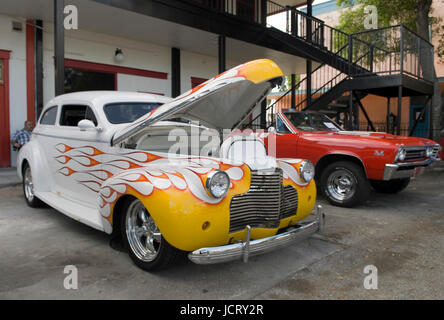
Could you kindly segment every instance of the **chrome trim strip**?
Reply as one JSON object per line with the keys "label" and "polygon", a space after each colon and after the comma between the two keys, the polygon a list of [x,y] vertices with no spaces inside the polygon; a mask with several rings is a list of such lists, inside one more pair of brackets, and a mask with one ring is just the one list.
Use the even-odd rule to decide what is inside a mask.
{"label": "chrome trim strip", "polygon": [[223,246],[203,248],[196,250],[188,254],[188,258],[193,262],[197,264],[213,264],[242,259],[247,262],[249,257],[261,254],[288,246],[298,241],[304,240],[316,233],[322,233],[324,228],[325,216],[321,206],[319,204],[316,208],[316,218],[311,222],[305,223],[298,227],[291,227],[286,232],[269,237],[252,241],[249,241],[249,230],[247,226],[247,232],[246,241],[238,243]]}
{"label": "chrome trim strip", "polygon": [[[289,125],[289,121],[290,122],[282,112],[279,112],[277,115],[284,123],[289,131],[291,131],[289,132],[294,134],[298,133],[292,128],[293,127]],[[277,127],[277,122],[276,125]],[[277,131],[277,128],[276,129]]]}
{"label": "chrome trim strip", "polygon": [[402,170],[398,171],[399,167],[399,166],[392,164],[387,164],[385,167],[384,171],[383,180],[386,181],[397,179],[409,178],[413,176],[414,175],[414,171],[415,169],[406,170]]}
{"label": "chrome trim strip", "polygon": [[[65,135],[61,137],[60,135],[53,135],[44,133],[32,132],[32,135],[48,137],[49,138],[63,139],[76,141],[80,141],[98,143],[102,143],[109,144],[109,143],[108,139],[107,141],[98,139],[85,139],[73,137],[69,137]],[[74,127],[72,128],[76,128],[78,127]]]}
{"label": "chrome trim strip", "polygon": [[246,237],[244,245],[243,259],[244,263],[247,263],[248,261],[249,256],[250,252],[250,244],[251,228],[248,224],[247,226],[247,230]]}
{"label": "chrome trim strip", "polygon": [[429,159],[422,161],[404,162],[394,164],[395,166],[402,167],[420,166],[426,166],[431,164],[434,160],[433,160],[429,158]]}

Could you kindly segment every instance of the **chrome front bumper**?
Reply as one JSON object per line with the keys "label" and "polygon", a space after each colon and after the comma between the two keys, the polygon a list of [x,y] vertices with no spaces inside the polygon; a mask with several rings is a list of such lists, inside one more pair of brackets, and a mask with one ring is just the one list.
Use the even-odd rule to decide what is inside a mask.
{"label": "chrome front bumper", "polygon": [[383,180],[387,181],[395,179],[401,179],[415,177],[419,176],[424,173],[426,167],[434,164],[442,159],[428,159],[424,161],[413,162],[409,162],[393,164],[386,164],[385,166]]}
{"label": "chrome front bumper", "polygon": [[321,206],[317,206],[316,211],[316,217],[314,221],[305,223],[298,227],[291,227],[286,232],[262,239],[254,240],[250,241],[250,226],[247,226],[247,233],[245,241],[243,242],[217,247],[202,248],[194,251],[188,254],[188,258],[193,262],[197,264],[213,264],[242,259],[246,263],[249,257],[261,254],[291,245],[293,243],[307,238],[316,233],[321,233],[324,226],[324,219],[325,217]]}

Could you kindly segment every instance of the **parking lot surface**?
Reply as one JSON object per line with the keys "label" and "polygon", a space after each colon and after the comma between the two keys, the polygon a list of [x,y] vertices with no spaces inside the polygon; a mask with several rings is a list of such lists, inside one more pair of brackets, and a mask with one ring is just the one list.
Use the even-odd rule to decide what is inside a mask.
{"label": "parking lot surface", "polygon": [[[314,237],[295,246],[268,254],[251,258],[246,265],[242,261],[202,267],[184,259],[171,269],[155,273],[144,272],[135,266],[126,253],[110,248],[109,236],[77,222],[50,208],[33,209],[26,206],[20,186],[0,188],[0,299],[444,299],[444,166],[440,165],[413,181],[404,192],[395,195],[373,194],[365,205],[351,209],[330,206],[322,197],[318,202],[323,205],[326,213],[326,226],[324,235]],[[63,271],[66,265],[75,265],[78,271],[78,289],[65,289],[64,281],[67,276]],[[376,267],[378,289],[366,289],[363,284],[368,274],[364,273],[364,268],[370,265]]]}

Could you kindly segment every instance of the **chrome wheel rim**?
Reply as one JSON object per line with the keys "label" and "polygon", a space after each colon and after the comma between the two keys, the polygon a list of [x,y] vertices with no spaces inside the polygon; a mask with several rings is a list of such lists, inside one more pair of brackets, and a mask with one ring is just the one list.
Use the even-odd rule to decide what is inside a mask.
{"label": "chrome wheel rim", "polygon": [[32,179],[31,170],[28,166],[25,171],[24,178],[24,190],[26,199],[30,202],[32,202],[34,198],[34,188]]}
{"label": "chrome wheel rim", "polygon": [[330,196],[339,201],[344,201],[348,200],[353,197],[356,191],[357,181],[353,173],[346,169],[339,169],[330,174],[327,181],[327,189]]}
{"label": "chrome wheel rim", "polygon": [[152,262],[158,255],[161,243],[161,234],[157,226],[142,203],[138,200],[134,200],[128,208],[126,219],[126,234],[130,248],[137,258],[145,262]]}

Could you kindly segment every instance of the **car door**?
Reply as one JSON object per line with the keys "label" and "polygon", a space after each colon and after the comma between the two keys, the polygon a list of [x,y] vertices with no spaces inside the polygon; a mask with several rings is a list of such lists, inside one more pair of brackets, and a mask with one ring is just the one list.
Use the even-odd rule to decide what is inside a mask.
{"label": "car door", "polygon": [[297,150],[299,134],[285,122],[280,113],[276,118],[276,154],[277,158],[298,158],[298,150]]}
{"label": "car door", "polygon": [[53,165],[52,160],[53,155],[50,147],[53,143],[53,139],[58,135],[57,121],[59,108],[57,104],[53,104],[46,108],[40,118],[35,129],[34,129],[32,134],[34,143],[38,145],[38,150],[42,150],[40,154],[36,155],[36,159],[41,159],[40,165],[38,169],[45,179],[39,179],[39,183],[35,184],[35,192],[54,192],[54,185],[55,187],[54,178],[51,169]]}
{"label": "car door", "polygon": [[[103,181],[106,177],[106,173],[102,169],[104,158],[102,151],[108,146],[100,129],[99,119],[94,112],[92,106],[87,103],[81,102],[71,102],[60,105],[60,114],[57,129],[57,134],[52,136],[50,140],[50,169],[54,178],[54,191],[57,195],[93,208],[97,206],[97,194]],[[95,126],[90,128],[81,130],[78,126],[78,122],[85,119],[92,121]]]}

